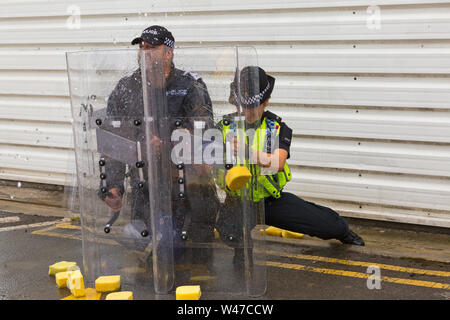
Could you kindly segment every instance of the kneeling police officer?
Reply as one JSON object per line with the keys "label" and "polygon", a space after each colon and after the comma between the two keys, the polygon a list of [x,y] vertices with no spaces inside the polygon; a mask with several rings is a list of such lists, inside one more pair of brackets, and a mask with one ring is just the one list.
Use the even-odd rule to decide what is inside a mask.
{"label": "kneeling police officer", "polygon": [[[287,230],[306,234],[324,239],[336,239],[345,244],[364,246],[364,240],[350,229],[346,221],[336,212],[330,208],[306,201],[291,193],[283,191],[284,186],[291,180],[291,175],[287,160],[289,156],[292,135],[292,131],[282,120],[278,115],[266,110],[275,84],[275,78],[267,74],[262,68],[255,66],[244,67],[240,74],[240,79],[235,78],[231,86],[229,102],[237,106],[241,106],[242,113],[245,117],[245,129],[254,129],[254,137],[263,134],[264,138],[258,150],[253,150],[252,161],[262,169],[270,168],[273,173],[263,176],[263,194],[257,195],[265,200],[265,224]],[[227,190],[227,197],[218,219],[217,228],[223,240],[227,241],[229,234],[239,234],[238,226],[242,224],[242,214],[237,210],[229,210],[233,203],[233,199],[238,196],[222,185],[223,189]],[[237,114],[229,114],[217,125],[225,137],[236,125],[233,120]],[[217,176],[225,174],[216,171],[216,181],[220,184],[221,178]],[[259,85],[252,85],[255,81]],[[228,241],[228,245],[234,245]]]}

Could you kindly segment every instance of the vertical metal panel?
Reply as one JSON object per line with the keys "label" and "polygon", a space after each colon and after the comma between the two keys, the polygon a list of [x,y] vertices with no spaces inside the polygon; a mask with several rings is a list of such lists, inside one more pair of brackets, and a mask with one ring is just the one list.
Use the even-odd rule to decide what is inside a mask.
{"label": "vertical metal panel", "polygon": [[[275,2],[267,0],[229,1],[194,0],[116,1],[94,0],[63,1],[25,0],[21,1],[3,1],[0,18],[0,179],[5,179],[60,184],[71,182],[70,174],[74,169],[71,138],[70,110],[64,53],[71,50],[128,47],[130,39],[150,24],[166,25],[173,32],[178,46],[239,43],[253,45],[258,49],[260,65],[277,78],[270,109],[280,115],[294,131],[290,163],[293,167],[294,179],[288,186],[288,190],[315,201],[334,207],[347,216],[450,227],[450,53],[450,1],[422,0],[380,0],[375,3],[369,0],[287,0]],[[208,67],[194,61],[191,69],[201,73],[208,84]],[[227,109],[225,91],[223,96],[213,97],[218,111]]]}

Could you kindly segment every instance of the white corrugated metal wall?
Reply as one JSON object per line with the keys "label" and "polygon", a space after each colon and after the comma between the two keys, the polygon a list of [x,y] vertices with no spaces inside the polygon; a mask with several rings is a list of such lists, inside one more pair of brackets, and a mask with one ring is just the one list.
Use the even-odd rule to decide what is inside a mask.
{"label": "white corrugated metal wall", "polygon": [[150,24],[166,25],[175,36],[177,46],[240,43],[257,47],[260,65],[277,78],[277,86],[273,94],[271,110],[280,115],[294,130],[291,162],[294,178],[287,188],[305,198],[336,208],[343,215],[348,216],[450,227],[450,2],[426,0],[286,0],[282,1],[156,0],[107,1],[103,0],[0,0],[0,179],[58,184],[68,184],[73,169],[70,112],[66,71],[65,52],[79,49],[125,47],[133,37]]}

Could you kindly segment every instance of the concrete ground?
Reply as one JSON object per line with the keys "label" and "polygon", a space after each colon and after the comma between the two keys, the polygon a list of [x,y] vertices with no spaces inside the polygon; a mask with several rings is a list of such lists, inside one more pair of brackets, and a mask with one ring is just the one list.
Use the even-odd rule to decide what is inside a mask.
{"label": "concrete ground", "polygon": [[[396,225],[348,219],[352,229],[364,238],[367,246],[363,247],[344,245],[335,240],[326,241],[306,236],[301,239],[287,239],[279,237],[267,237],[266,250],[268,284],[266,293],[257,299],[307,300],[311,299],[326,300],[332,299],[359,300],[391,299],[396,300],[450,300],[450,239],[449,230],[426,228],[416,226]],[[0,300],[26,300],[35,299],[56,300],[70,295],[69,289],[57,289],[54,278],[47,275],[49,265],[57,261],[66,260],[76,261],[81,267],[82,263],[81,229],[79,221],[70,218],[69,213],[57,207],[24,204],[0,200]],[[135,299],[173,299],[174,295],[157,296],[150,285],[143,288],[128,288],[135,290]],[[201,299],[248,299],[246,295],[220,294],[205,292]]]}

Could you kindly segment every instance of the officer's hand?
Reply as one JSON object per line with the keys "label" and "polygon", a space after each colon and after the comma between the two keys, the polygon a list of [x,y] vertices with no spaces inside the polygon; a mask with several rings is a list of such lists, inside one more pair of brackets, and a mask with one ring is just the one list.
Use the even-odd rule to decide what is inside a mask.
{"label": "officer's hand", "polygon": [[109,190],[109,194],[105,199],[105,201],[110,208],[115,212],[117,212],[121,210],[122,206],[122,199],[119,193],[119,188],[113,188]]}

